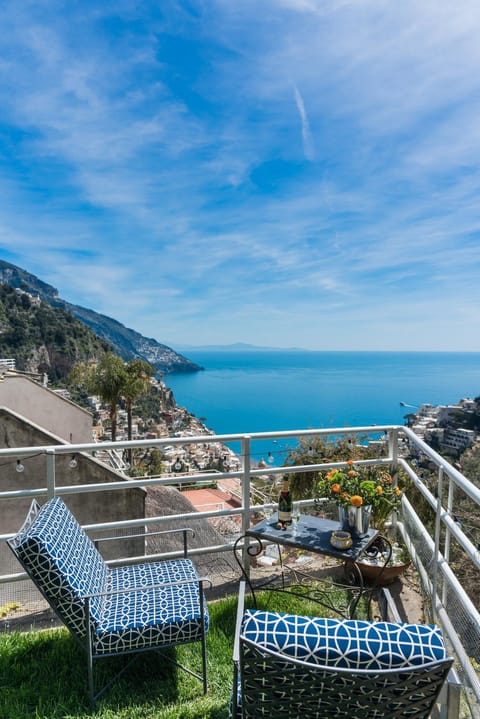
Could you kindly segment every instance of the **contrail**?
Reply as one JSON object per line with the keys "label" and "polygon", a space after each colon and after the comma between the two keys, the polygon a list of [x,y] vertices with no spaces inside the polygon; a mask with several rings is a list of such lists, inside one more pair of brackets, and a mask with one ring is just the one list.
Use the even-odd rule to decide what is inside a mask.
{"label": "contrail", "polygon": [[296,85],[293,86],[295,102],[301,118],[303,146],[305,157],[312,162],[315,159],[315,155],[308,119],[303,99]]}

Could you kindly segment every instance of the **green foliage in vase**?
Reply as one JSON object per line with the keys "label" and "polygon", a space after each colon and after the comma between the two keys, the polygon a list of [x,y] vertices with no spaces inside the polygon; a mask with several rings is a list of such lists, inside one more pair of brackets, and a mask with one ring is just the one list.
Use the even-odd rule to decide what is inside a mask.
{"label": "green foliage in vase", "polygon": [[327,472],[321,473],[316,488],[317,497],[325,497],[334,501],[338,506],[349,507],[371,506],[372,510],[372,515],[377,522],[384,522],[393,511],[397,510],[400,504],[402,492],[396,484],[392,475],[382,467],[368,466],[364,467],[355,465],[354,461],[349,459],[344,467],[331,469]]}

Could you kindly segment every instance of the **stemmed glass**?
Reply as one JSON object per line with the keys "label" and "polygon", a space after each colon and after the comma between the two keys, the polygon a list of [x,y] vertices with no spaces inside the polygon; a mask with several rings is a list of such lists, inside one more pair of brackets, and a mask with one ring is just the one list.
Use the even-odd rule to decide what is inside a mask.
{"label": "stemmed glass", "polygon": [[293,533],[295,533],[297,529],[298,524],[300,517],[300,506],[299,502],[293,502],[292,505],[291,517],[292,523],[292,529]]}

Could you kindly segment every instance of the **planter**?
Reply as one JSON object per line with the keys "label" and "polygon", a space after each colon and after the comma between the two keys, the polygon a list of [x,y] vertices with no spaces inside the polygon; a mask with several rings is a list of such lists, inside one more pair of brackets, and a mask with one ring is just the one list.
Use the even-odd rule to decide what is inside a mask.
{"label": "planter", "polygon": [[[356,561],[356,566],[361,573],[365,584],[381,587],[391,584],[405,572],[411,564],[411,561],[403,564],[388,565],[382,570],[382,566],[366,562]],[[355,569],[352,562],[348,561],[345,564],[345,575],[351,579],[354,575]]]}

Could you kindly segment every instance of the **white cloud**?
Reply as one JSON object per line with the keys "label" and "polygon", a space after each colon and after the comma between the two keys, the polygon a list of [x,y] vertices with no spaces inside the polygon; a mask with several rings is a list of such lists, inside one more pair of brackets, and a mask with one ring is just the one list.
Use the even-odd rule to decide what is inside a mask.
{"label": "white cloud", "polygon": [[296,86],[294,86],[294,96],[296,105],[301,118],[302,134],[304,153],[307,160],[315,160],[315,154],[314,152],[312,138],[310,130],[309,123],[302,96]]}

